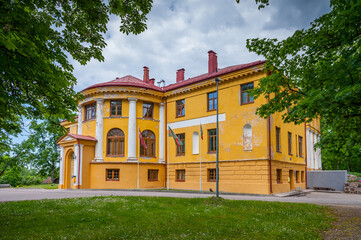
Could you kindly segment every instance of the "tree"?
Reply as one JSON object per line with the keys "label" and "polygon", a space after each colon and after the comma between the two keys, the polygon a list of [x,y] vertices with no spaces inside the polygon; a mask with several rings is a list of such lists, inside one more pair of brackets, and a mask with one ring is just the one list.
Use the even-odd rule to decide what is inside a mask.
{"label": "tree", "polygon": [[36,121],[32,121],[29,128],[31,134],[28,138],[22,142],[22,146],[26,146],[23,153],[22,158],[32,166],[38,169],[38,173],[43,176],[51,176],[51,182],[54,183],[55,173],[58,167],[59,155],[57,141],[63,134],[64,136],[64,131],[62,127],[59,123],[59,119],[54,117],[53,117],[39,123]]}
{"label": "tree", "polygon": [[[361,111],[361,0],[330,0],[332,10],[312,22],[310,28],[298,30],[291,36],[281,42],[276,39],[247,39],[247,48],[251,51],[263,56],[267,59],[265,70],[269,73],[267,77],[261,79],[258,86],[252,92],[255,98],[262,96],[271,96],[270,101],[259,108],[256,113],[265,118],[276,112],[282,112],[284,121],[298,124],[310,121],[315,118],[321,117],[329,140],[344,142],[343,150],[347,148],[347,143],[360,146]],[[360,151],[356,151],[358,155],[361,158]],[[329,142],[321,146],[329,146]],[[344,150],[342,156],[347,157]]]}
{"label": "tree", "polygon": [[9,147],[6,139],[9,134],[15,134],[20,132],[22,127],[22,118],[34,119],[55,116],[72,120],[73,118],[72,112],[76,109],[77,101],[82,97],[73,90],[76,80],[72,73],[73,68],[68,59],[69,55],[83,65],[93,58],[103,62],[102,49],[106,46],[103,35],[107,30],[107,25],[110,15],[115,15],[121,18],[120,31],[126,34],[132,33],[137,34],[146,29],[146,16],[152,8],[152,0],[110,0],[106,1],[96,0],[83,1],[79,0],[0,0],[0,123],[0,139],[5,148]]}

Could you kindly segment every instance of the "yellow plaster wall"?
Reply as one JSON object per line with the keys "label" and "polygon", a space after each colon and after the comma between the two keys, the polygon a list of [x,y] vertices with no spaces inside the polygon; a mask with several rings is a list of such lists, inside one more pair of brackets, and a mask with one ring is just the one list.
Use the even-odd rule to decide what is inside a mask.
{"label": "yellow plaster wall", "polygon": [[[219,165],[220,176],[219,185],[219,190],[223,192],[232,192],[256,194],[270,194],[269,186],[268,161],[257,161],[251,160],[249,161],[233,161],[221,162]],[[185,163],[183,164],[170,164],[170,170],[169,174],[170,178],[170,188],[177,189],[183,189],[200,190],[200,176],[199,178],[200,170],[199,163]],[[214,192],[216,189],[216,182],[209,182],[207,178],[208,170],[206,169],[216,169],[216,163],[202,162],[201,176],[202,178],[202,191],[209,191],[210,187]],[[181,170],[185,169],[185,181],[181,182],[175,181],[176,170]]]}
{"label": "yellow plaster wall", "polygon": [[[289,179],[289,170],[298,171],[301,173],[301,171],[304,171],[305,176],[306,175],[305,170],[305,165],[303,164],[297,164],[289,163],[281,161],[277,161],[273,160],[272,163],[272,184],[273,192],[274,194],[291,191],[290,185],[289,181],[292,179]],[[306,179],[303,183],[302,181],[296,182],[296,179],[294,179],[294,184],[295,188],[306,189]],[[277,169],[282,169],[282,181],[281,183],[277,183]]]}
{"label": "yellow plaster wall", "polygon": [[[282,119],[282,113],[274,113],[271,118],[271,133],[272,159],[285,161],[291,163],[300,163],[305,164],[306,155],[305,148],[306,139],[305,136],[305,125],[304,123],[297,125],[290,123],[284,123]],[[280,127],[280,140],[281,152],[276,152],[276,127]],[[289,155],[288,150],[288,132],[292,133],[292,155]],[[303,137],[302,144],[302,148],[303,156],[299,156],[298,137],[299,136]],[[297,136],[297,142],[296,139],[296,134]]]}
{"label": "yellow plaster wall", "polygon": [[[90,163],[90,170],[92,178],[90,180],[90,188],[95,189],[137,189],[137,163]],[[164,179],[165,173],[165,169],[163,164],[157,164],[139,163],[139,186],[141,189],[148,188],[163,188],[165,185]],[[120,169],[119,181],[106,181],[106,169]],[[148,181],[148,169],[158,169],[158,181]]]}
{"label": "yellow plaster wall", "polygon": [[[255,114],[257,107],[264,103],[265,99],[258,99],[253,103],[244,105],[240,105],[240,95],[241,85],[252,82],[257,86],[258,80],[264,75],[263,74],[256,74],[245,77],[240,77],[234,80],[224,82],[219,85],[219,114],[225,113],[227,121],[219,122],[220,146],[220,160],[267,159],[267,120],[262,119]],[[208,93],[216,91],[216,86],[214,85],[203,88],[167,98],[167,118],[169,123],[205,117],[216,114],[216,111],[207,111],[207,107]],[[216,157],[214,153],[208,154],[208,129],[216,129],[216,123],[202,124],[204,140],[200,140],[201,148],[201,155],[192,155],[192,142],[193,132],[200,132],[199,125],[185,128],[178,128],[173,130],[175,134],[185,133],[185,156],[176,156],[176,146],[173,140],[169,138],[169,154],[171,163],[175,162],[179,163],[188,162],[199,162],[200,157],[204,161],[215,161]],[[252,128],[252,151],[243,151],[243,128],[245,124],[251,124]],[[185,117],[176,117],[176,100],[185,99]]]}

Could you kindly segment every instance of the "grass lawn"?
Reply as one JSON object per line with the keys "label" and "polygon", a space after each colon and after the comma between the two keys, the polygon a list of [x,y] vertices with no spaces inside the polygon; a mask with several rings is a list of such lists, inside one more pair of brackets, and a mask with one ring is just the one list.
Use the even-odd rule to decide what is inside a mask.
{"label": "grass lawn", "polygon": [[332,220],[328,208],[315,205],[273,202],[218,200],[214,198],[202,199],[161,198],[155,197],[114,197],[99,197],[33,201],[5,202],[0,203],[0,239],[122,239],[316,239],[321,238],[321,232],[329,227]]}
{"label": "grass lawn", "polygon": [[26,185],[20,187],[22,188],[36,188],[51,189],[58,189],[58,184],[39,184],[35,185]]}

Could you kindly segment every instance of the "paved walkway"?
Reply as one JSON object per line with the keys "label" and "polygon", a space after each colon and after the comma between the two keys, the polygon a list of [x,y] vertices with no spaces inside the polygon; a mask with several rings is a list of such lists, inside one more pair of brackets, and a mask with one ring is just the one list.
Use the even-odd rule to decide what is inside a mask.
{"label": "paved walkway", "polygon": [[[206,198],[216,195],[213,193],[200,193],[156,191],[136,191],[114,190],[60,190],[56,189],[52,190],[42,189],[32,189],[10,188],[5,189],[0,189],[0,201],[17,201],[30,200],[53,199],[100,196],[143,196],[166,197],[193,198]],[[287,197],[247,195],[234,195],[220,194],[221,197],[233,200],[247,200],[270,201],[286,202],[307,203],[311,203],[323,205],[344,205],[360,207],[361,209],[361,194],[330,193],[326,192],[306,191],[304,196],[291,196]]]}

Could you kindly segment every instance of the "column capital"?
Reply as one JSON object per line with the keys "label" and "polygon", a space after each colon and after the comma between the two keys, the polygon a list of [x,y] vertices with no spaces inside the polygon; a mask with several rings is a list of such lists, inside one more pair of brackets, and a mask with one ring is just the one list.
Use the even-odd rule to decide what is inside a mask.
{"label": "column capital", "polygon": [[135,98],[128,98],[128,101],[137,101],[139,99]]}
{"label": "column capital", "polygon": [[97,98],[95,99],[94,99],[97,103],[101,104],[105,101],[104,100],[103,98]]}
{"label": "column capital", "polygon": [[161,103],[158,104],[163,107],[165,105],[162,101]]}

